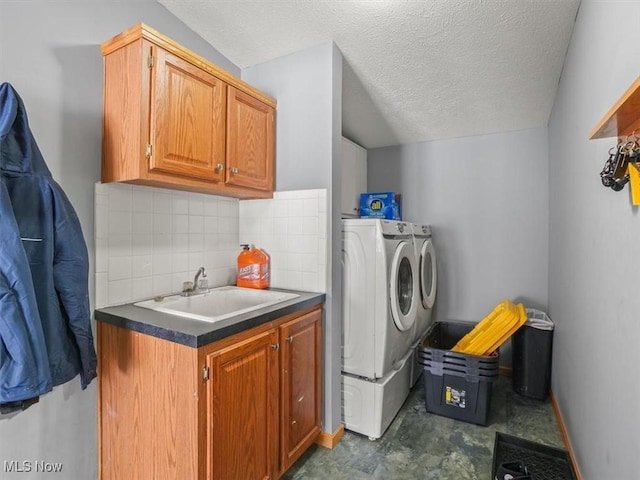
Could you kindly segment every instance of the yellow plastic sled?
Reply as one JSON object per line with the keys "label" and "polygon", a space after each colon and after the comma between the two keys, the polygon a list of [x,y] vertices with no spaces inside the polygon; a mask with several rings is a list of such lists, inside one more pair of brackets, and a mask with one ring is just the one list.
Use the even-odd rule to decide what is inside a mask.
{"label": "yellow plastic sled", "polygon": [[518,329],[526,322],[527,318],[526,311],[523,304],[514,305],[510,300],[506,299],[498,304],[491,313],[482,320],[450,350],[456,352],[475,355],[488,355],[493,352],[513,334]]}

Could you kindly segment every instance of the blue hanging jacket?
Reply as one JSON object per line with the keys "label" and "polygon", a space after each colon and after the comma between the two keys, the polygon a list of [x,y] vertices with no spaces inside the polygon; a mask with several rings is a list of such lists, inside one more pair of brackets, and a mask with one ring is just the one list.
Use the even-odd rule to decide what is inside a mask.
{"label": "blue hanging jacket", "polygon": [[2,177],[0,177],[0,403],[17,402],[38,396],[52,390],[52,382],[45,340],[32,283],[28,260],[24,251],[11,207],[11,203]]}
{"label": "blue hanging jacket", "polygon": [[[41,393],[80,374],[81,388],[85,388],[96,375],[96,357],[91,328],[88,289],[88,255],[79,220],[70,202],[58,184],[53,180],[30,130],[23,102],[10,83],[3,83],[0,87],[0,229],[0,258],[0,297],[7,288],[7,302],[0,300],[0,336],[8,354],[3,354],[0,346],[0,402],[18,400],[15,389],[3,382],[14,374],[17,383],[24,382],[23,388],[30,388]],[[8,325],[21,325],[23,335],[12,335]],[[14,235],[21,240],[17,243],[4,239]],[[33,310],[33,298],[36,302],[37,314]],[[23,267],[26,257],[28,272]]]}

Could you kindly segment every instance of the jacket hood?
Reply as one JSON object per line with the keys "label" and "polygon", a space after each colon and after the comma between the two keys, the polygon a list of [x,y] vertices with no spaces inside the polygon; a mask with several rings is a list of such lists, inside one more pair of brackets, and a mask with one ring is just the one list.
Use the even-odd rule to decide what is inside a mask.
{"label": "jacket hood", "polygon": [[0,85],[0,174],[33,174],[51,176],[50,172],[30,130],[26,111],[23,101],[11,84],[5,82]]}

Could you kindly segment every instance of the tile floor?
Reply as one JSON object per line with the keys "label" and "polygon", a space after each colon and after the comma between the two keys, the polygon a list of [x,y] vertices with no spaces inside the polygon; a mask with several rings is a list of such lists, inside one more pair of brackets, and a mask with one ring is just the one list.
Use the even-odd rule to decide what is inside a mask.
{"label": "tile floor", "polygon": [[370,441],[367,437],[347,431],[339,444],[332,450],[313,445],[282,478],[291,480],[326,479],[337,480],[341,479],[430,480],[489,480],[491,476],[494,440],[496,431],[513,435],[537,442],[565,449],[550,401],[542,402],[521,397],[513,392],[510,377],[500,376],[493,384],[492,396],[487,427],[479,426],[428,413],[425,409],[422,377],[413,389],[398,415],[381,439]]}

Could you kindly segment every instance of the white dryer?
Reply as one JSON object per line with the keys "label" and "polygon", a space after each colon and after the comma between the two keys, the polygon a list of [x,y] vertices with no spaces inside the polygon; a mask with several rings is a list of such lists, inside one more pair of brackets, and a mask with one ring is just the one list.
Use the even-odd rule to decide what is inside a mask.
{"label": "white dryer", "polygon": [[[417,311],[417,316],[413,331],[412,338],[413,352],[421,341],[432,322],[432,310],[435,301],[437,288],[437,269],[436,254],[433,242],[431,229],[429,225],[410,224],[413,232],[414,243],[418,266],[419,292],[419,299]],[[411,386],[415,385],[422,372],[422,367],[414,361],[411,379]]]}
{"label": "white dryer", "polygon": [[414,243],[418,266],[419,299],[413,337],[414,342],[420,340],[426,332],[431,323],[432,309],[435,301],[437,288],[437,271],[436,254],[432,238],[431,228],[427,225],[411,224],[414,239]]}
{"label": "white dryer", "polygon": [[343,224],[343,335],[342,353],[343,417],[346,428],[378,439],[394,418],[409,392],[412,357],[411,347],[419,299],[416,257],[412,231],[408,223],[375,219],[344,219]]}

